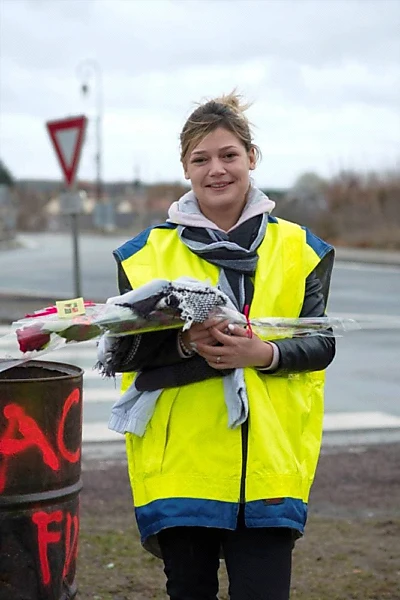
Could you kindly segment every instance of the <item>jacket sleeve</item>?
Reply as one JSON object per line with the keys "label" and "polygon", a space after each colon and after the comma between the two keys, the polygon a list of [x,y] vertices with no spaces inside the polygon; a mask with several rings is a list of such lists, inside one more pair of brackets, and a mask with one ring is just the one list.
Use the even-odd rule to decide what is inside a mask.
{"label": "jacket sleeve", "polygon": [[[280,353],[280,357],[277,369],[271,374],[282,375],[286,373],[290,373],[323,370],[331,363],[335,355],[336,343],[331,330],[327,330],[328,336],[319,335],[315,336],[306,336],[283,339],[274,341],[278,348]],[[301,312],[299,317],[321,317],[325,316],[325,300],[326,294],[323,293],[323,288],[316,269],[307,277],[306,283],[304,300]]]}
{"label": "jacket sleeve", "polygon": [[[130,372],[140,370],[149,365],[153,367],[168,366],[186,361],[178,352],[177,337],[177,329],[169,330],[149,332],[139,335],[119,337],[114,348],[112,369],[114,373]],[[118,285],[120,294],[124,294],[132,289],[124,270],[119,263],[118,268]]]}
{"label": "jacket sleeve", "polygon": [[182,358],[178,351],[177,336],[177,330],[166,330],[162,331],[148,332],[140,335],[140,339],[139,343],[135,344],[135,340],[138,336],[124,336],[118,339],[118,347],[114,351],[113,368],[114,372],[123,372],[138,371],[150,365],[153,367],[168,366],[182,362],[188,359]]}

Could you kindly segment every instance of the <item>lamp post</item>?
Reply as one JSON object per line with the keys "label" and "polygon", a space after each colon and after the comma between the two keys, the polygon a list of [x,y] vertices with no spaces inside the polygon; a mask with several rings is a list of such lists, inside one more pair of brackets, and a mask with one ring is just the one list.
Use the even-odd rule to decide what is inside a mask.
{"label": "lamp post", "polygon": [[84,96],[88,95],[90,91],[89,83],[92,77],[95,79],[96,96],[96,153],[95,157],[96,167],[96,201],[97,207],[102,201],[103,190],[102,187],[102,125],[103,103],[102,71],[99,63],[93,59],[83,60],[78,66],[76,70],[81,81],[81,91]]}

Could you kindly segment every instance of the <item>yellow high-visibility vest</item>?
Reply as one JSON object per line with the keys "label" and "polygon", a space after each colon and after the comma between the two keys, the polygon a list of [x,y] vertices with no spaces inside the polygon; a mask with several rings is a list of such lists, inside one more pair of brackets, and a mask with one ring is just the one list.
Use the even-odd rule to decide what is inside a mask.
{"label": "yellow high-visibility vest", "polygon": [[[153,415],[143,437],[127,433],[126,440],[129,474],[133,492],[136,515],[143,543],[163,528],[175,526],[203,526],[235,529],[242,481],[245,474],[245,521],[248,526],[292,527],[302,533],[306,519],[308,497],[318,461],[322,432],[324,372],[299,373],[279,376],[263,373],[254,368],[245,368],[245,375],[249,404],[247,460],[242,474],[242,428],[228,429],[222,377],[164,390],[159,398]],[[299,225],[270,217],[265,237],[258,250],[259,258],[254,279],[254,293],[249,317],[299,317],[303,303],[306,278],[333,248]],[[189,276],[214,285],[218,283],[219,269],[193,253],[180,241],[176,227],[166,224],[145,231],[114,252],[134,289],[156,278],[172,280],[182,276]],[[134,374],[124,374],[122,387],[123,391],[130,385]]]}

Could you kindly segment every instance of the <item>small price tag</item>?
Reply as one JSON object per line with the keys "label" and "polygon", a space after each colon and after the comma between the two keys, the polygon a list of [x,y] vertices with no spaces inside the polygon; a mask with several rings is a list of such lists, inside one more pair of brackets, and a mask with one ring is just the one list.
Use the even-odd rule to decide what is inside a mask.
{"label": "small price tag", "polygon": [[59,318],[72,318],[78,316],[85,315],[85,310],[84,301],[82,297],[80,298],[73,299],[62,301],[56,301],[57,314]]}

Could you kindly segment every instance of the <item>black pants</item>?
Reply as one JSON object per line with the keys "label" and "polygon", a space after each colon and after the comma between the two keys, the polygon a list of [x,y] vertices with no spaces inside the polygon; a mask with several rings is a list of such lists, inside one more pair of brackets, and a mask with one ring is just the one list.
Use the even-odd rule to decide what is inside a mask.
{"label": "black pants", "polygon": [[231,600],[288,600],[291,574],[291,556],[294,543],[292,530],[284,528],[246,528],[243,523],[243,519],[239,519],[238,526],[235,531],[198,527],[177,527],[164,530],[157,535],[163,556],[165,573],[167,577],[167,592],[171,600],[217,600],[218,588],[218,574],[220,549],[222,545],[229,579],[229,592]]}

